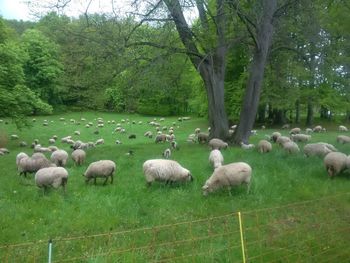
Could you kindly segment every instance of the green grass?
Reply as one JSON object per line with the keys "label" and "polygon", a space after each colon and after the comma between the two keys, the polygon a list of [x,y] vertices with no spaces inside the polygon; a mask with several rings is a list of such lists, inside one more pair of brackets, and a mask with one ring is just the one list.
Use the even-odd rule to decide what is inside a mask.
{"label": "green grass", "polygon": [[[183,122],[178,122],[177,118],[166,118],[160,125],[170,127],[176,121],[175,135],[181,150],[172,152],[172,158],[191,171],[195,179],[192,183],[168,185],[158,182],[147,188],[142,171],[142,163],[148,159],[159,158],[168,144],[155,144],[154,140],[143,137],[145,130],[156,130],[146,123],[154,118],[135,115],[83,112],[41,117],[37,117],[33,127],[19,131],[11,124],[0,123],[0,131],[8,135],[17,134],[21,138],[17,141],[9,140],[6,146],[12,153],[0,157],[0,245],[36,241],[35,245],[21,249],[0,250],[0,259],[23,258],[25,254],[35,253],[33,257],[46,258],[46,240],[68,237],[146,228],[143,232],[114,234],[107,240],[105,236],[83,240],[55,242],[56,258],[85,257],[82,262],[114,262],[115,257],[122,262],[129,261],[139,262],[180,257],[177,261],[183,262],[182,255],[198,254],[195,258],[187,259],[194,262],[241,260],[240,248],[230,251],[230,247],[240,246],[236,218],[226,217],[224,221],[202,222],[169,227],[157,232],[152,227],[215,217],[240,211],[247,211],[243,216],[247,229],[248,255],[263,254],[265,244],[249,245],[250,241],[262,236],[270,237],[269,245],[285,246],[298,240],[302,246],[306,240],[300,237],[304,230],[309,233],[313,220],[324,226],[330,220],[329,209],[336,209],[337,218],[350,218],[350,199],[347,195],[326,203],[322,202],[292,210],[286,209],[273,215],[264,211],[250,218],[250,211],[263,208],[281,206],[291,203],[349,193],[350,177],[346,172],[330,181],[323,166],[323,160],[317,157],[305,158],[302,153],[290,156],[274,145],[273,152],[261,155],[255,150],[246,151],[233,147],[223,151],[225,163],[244,161],[250,164],[253,169],[253,179],[251,191],[248,195],[245,187],[237,187],[229,191],[223,189],[206,197],[202,196],[201,187],[213,171],[208,162],[209,150],[207,146],[187,143],[185,138],[198,127],[205,131],[208,125],[205,120],[196,118]],[[75,167],[70,159],[67,166],[69,177],[66,196],[60,189],[52,189],[45,194],[35,186],[33,175],[28,178],[19,177],[16,170],[15,157],[21,150],[31,155],[32,149],[18,147],[19,141],[32,142],[36,137],[45,147],[53,134],[60,138],[70,135],[83,141],[95,141],[99,138],[104,138],[105,144],[88,150],[86,163],[81,167]],[[117,163],[114,185],[102,186],[102,180],[95,184],[85,185],[82,175],[90,162],[109,158]],[[333,143],[340,151],[349,154],[350,145],[339,145],[334,141],[338,133],[334,128],[326,133],[313,134],[312,142],[322,141]],[[98,117],[105,119],[105,127],[100,129],[100,135],[93,134],[94,128],[85,128],[85,121],[79,125],[70,123],[69,118],[80,120],[81,116],[92,122]],[[284,223],[277,223],[277,230],[270,227],[283,217],[288,223],[291,217],[297,219],[293,233],[299,234],[298,239],[293,235],[284,234],[283,241],[277,240],[275,232],[292,226]],[[144,124],[122,124],[127,130],[126,134],[113,133],[115,125],[107,124],[108,120],[120,121],[127,118]],[[258,135],[251,137],[251,143],[256,143],[267,134],[271,134],[273,130],[259,130]],[[145,247],[144,249],[134,250],[132,254],[112,251],[112,247],[116,248]],[[168,245],[165,240],[181,240],[181,236],[194,242]],[[350,244],[349,235],[340,239],[340,245]],[[271,254],[261,262],[269,261],[281,255]],[[58,141],[57,146],[71,152],[68,146]],[[54,122],[47,127],[41,126],[44,119]],[[111,256],[97,256],[107,251],[103,247],[110,249]],[[132,141],[126,137],[132,132],[138,137]],[[259,228],[259,233],[250,233],[249,228]],[[72,135],[75,130],[81,131],[80,137]],[[335,227],[344,225],[343,221],[336,221]],[[232,238],[223,238],[225,233],[232,233]],[[115,145],[115,139],[122,140],[122,145]],[[125,155],[130,150],[134,150],[134,156]],[[58,121],[63,116],[67,122]],[[265,220],[269,227],[263,228]],[[312,245],[318,242],[311,238]],[[200,237],[210,236],[209,240]],[[224,249],[227,253],[219,252]]]}

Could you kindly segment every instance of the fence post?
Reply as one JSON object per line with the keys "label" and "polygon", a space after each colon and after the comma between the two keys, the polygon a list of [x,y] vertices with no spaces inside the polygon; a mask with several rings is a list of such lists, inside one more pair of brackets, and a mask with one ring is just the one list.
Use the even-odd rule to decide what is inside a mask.
{"label": "fence post", "polygon": [[49,240],[48,249],[48,263],[51,263],[52,253],[52,239]]}
{"label": "fence post", "polygon": [[243,235],[243,228],[242,223],[241,212],[238,212],[238,215],[240,230],[241,245],[242,251],[242,255],[243,263],[246,263],[245,252],[244,238]]}

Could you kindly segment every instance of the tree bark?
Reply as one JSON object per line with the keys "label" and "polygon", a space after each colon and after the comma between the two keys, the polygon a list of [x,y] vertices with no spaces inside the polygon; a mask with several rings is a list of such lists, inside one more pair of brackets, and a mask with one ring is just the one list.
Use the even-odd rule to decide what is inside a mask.
{"label": "tree bark", "polygon": [[235,144],[240,144],[241,142],[248,143],[249,137],[255,121],[258,106],[260,98],[261,89],[267,57],[268,51],[272,41],[273,29],[273,15],[277,8],[277,0],[264,0],[261,21],[257,27],[256,44],[246,89],[240,114],[240,120],[233,139]]}
{"label": "tree bark", "polygon": [[298,98],[295,104],[295,123],[298,124],[300,123],[300,102]]}
{"label": "tree bark", "polygon": [[313,105],[312,100],[309,96],[307,106],[307,111],[306,126],[311,127],[313,124],[313,116],[314,114],[313,109]]}

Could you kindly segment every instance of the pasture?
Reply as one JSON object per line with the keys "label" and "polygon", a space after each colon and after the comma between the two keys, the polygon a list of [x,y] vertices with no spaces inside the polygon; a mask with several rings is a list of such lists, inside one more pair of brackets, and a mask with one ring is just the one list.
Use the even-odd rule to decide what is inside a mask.
{"label": "pasture", "polygon": [[[146,131],[151,130],[155,134],[155,128],[147,123],[154,118],[135,115],[87,112],[38,117],[31,128],[25,128],[19,131],[11,124],[0,123],[1,134],[18,134],[19,140],[8,139],[6,146],[10,151],[9,155],[0,156],[0,229],[0,245],[18,243],[61,237],[76,236],[157,226],[218,216],[239,211],[246,211],[286,205],[291,203],[348,193],[350,188],[350,175],[346,171],[332,180],[328,178],[322,159],[315,157],[305,158],[302,153],[303,144],[299,143],[301,153],[294,155],[288,155],[274,143],[272,152],[265,154],[258,153],[256,149],[246,150],[236,147],[230,147],[222,152],[226,163],[241,161],[247,162],[253,168],[253,179],[249,195],[244,186],[234,188],[230,191],[223,189],[204,197],[201,188],[213,171],[207,159],[210,151],[207,145],[187,143],[186,138],[198,127],[206,133],[208,125],[204,119],[196,118],[180,122],[177,117],[166,117],[161,126],[173,127],[180,149],[172,152],[171,159],[178,161],[181,165],[191,171],[195,181],[190,183],[167,185],[157,182],[148,187],[142,172],[142,163],[149,159],[162,158],[162,152],[169,147],[168,143],[155,144],[154,140],[142,136]],[[69,145],[61,143],[60,138],[72,134],[73,140],[94,141],[102,137],[106,143],[87,150],[86,163],[80,167],[75,166],[70,158],[67,167],[69,177],[66,194],[60,189],[51,189],[45,194],[34,185],[34,176],[20,177],[16,170],[15,159],[17,154],[22,151],[30,154],[34,151],[28,147],[22,148],[17,145],[23,140],[30,143],[36,138],[44,146],[48,146],[48,139],[57,134],[58,139],[55,145],[71,153]],[[91,182],[86,185],[82,176],[89,163],[104,159],[111,159],[118,165],[113,184],[102,185],[103,180],[98,180],[96,186]],[[314,207],[316,212],[327,217],[308,218],[308,213],[299,212],[298,217],[303,222],[317,219],[326,224],[329,219],[329,209],[338,208],[334,216],[345,216],[349,219],[350,209],[349,196],[337,199],[334,204],[327,202],[327,206],[322,205]],[[349,154],[350,144],[339,145],[336,141],[336,136],[341,133],[334,128],[324,133],[313,133],[311,142],[330,142],[340,151]],[[121,122],[122,118],[131,120],[121,124],[126,130],[126,134],[114,133],[115,124],[108,124],[107,121]],[[271,134],[275,129],[258,130],[257,135],[252,136],[250,142],[255,144],[267,134]],[[93,134],[98,116],[104,119],[104,128],[98,128],[100,134]],[[93,122],[95,126],[88,128],[84,127],[87,122]],[[42,126],[44,118],[50,122],[48,126]],[[136,134],[136,139],[128,139],[129,134]],[[70,118],[78,121],[80,125],[69,122]],[[286,242],[295,241],[294,237],[287,237]],[[282,134],[287,135],[289,130],[282,130]],[[348,234],[342,241],[349,242]],[[126,155],[131,149],[135,155]],[[76,130],[80,131],[80,135],[73,135]],[[121,141],[120,145],[114,144],[117,139]],[[87,121],[79,121],[84,117]]]}

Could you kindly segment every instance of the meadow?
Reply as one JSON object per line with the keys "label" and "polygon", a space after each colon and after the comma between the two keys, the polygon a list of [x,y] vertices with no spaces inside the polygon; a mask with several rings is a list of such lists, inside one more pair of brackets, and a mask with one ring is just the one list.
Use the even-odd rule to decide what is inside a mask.
{"label": "meadow", "polygon": [[[0,156],[0,245],[37,241],[46,241],[50,239],[153,227],[160,225],[166,225],[217,217],[238,211],[251,211],[349,193],[350,185],[350,175],[346,171],[332,180],[328,178],[322,159],[315,157],[306,158],[302,153],[291,155],[286,154],[277,145],[273,145],[273,151],[267,154],[260,154],[255,150],[244,150],[234,146],[222,151],[226,163],[241,161],[247,162],[253,168],[253,178],[251,188],[248,195],[244,186],[234,188],[230,191],[223,189],[205,197],[202,194],[201,188],[213,171],[208,161],[209,151],[208,145],[187,143],[186,139],[197,127],[206,132],[208,127],[207,120],[193,117],[190,120],[179,122],[177,117],[166,117],[161,126],[173,126],[179,147],[179,151],[173,151],[171,158],[191,171],[195,181],[190,183],[167,185],[157,182],[147,187],[142,171],[142,163],[148,159],[161,158],[163,150],[169,147],[168,143],[155,144],[154,140],[142,136],[146,131],[151,130],[155,132],[155,128],[148,124],[154,117],[145,116],[92,112],[74,113],[36,117],[36,122],[32,122],[32,127],[19,130],[12,124],[0,123],[0,131],[2,135],[18,134],[19,140],[8,140],[6,146],[10,151],[9,155]],[[94,141],[103,137],[106,143],[87,150],[87,158],[85,164],[80,167],[75,166],[70,158],[67,168],[69,176],[66,195],[61,189],[50,189],[46,194],[35,186],[33,174],[25,178],[18,175],[15,163],[15,156],[22,151],[31,154],[33,149],[18,147],[19,141],[31,142],[37,138],[43,146],[48,146],[48,141],[54,134],[61,138],[71,134],[75,140]],[[103,159],[111,159],[118,165],[113,184],[102,185],[103,180],[97,181],[97,185],[86,184],[82,175],[89,163]],[[347,195],[332,202],[313,207],[319,216],[308,217],[308,208],[304,206],[298,216],[301,221],[320,220],[320,224],[329,222],[329,209],[337,209],[335,216],[350,218],[350,199]],[[322,141],[331,143],[342,152],[349,154],[350,146],[337,144],[336,137],[340,132],[333,128],[324,133],[312,134],[312,142]],[[94,134],[95,127],[85,128],[85,124],[90,121],[95,123],[98,117],[104,118],[105,126],[99,129],[99,134]],[[258,130],[257,135],[252,136],[250,143],[256,143],[277,129]],[[114,133],[115,124],[107,124],[107,121],[121,122],[122,118],[131,120],[122,124],[126,130],[126,134]],[[69,145],[61,143],[59,138],[55,145],[71,153]],[[340,241],[350,243],[347,226],[347,236]],[[136,134],[136,139],[127,139],[130,133]],[[44,119],[49,120],[49,126],[42,125]],[[226,261],[222,254],[216,261]],[[71,123],[69,119],[74,119],[82,124]],[[81,136],[73,135],[76,130],[80,130]],[[119,145],[114,144],[117,139],[123,142]],[[126,155],[131,149],[135,155]],[[187,231],[176,229],[177,234]],[[283,130],[283,134],[288,134],[288,130]],[[106,262],[102,260],[88,262]],[[301,150],[304,144],[299,143]],[[87,121],[79,121],[83,117]],[[319,215],[327,215],[326,219]],[[131,124],[134,119],[137,124]],[[75,250],[75,256],[80,253]],[[98,246],[96,240],[92,242]],[[220,245],[220,240],[215,244]]]}

